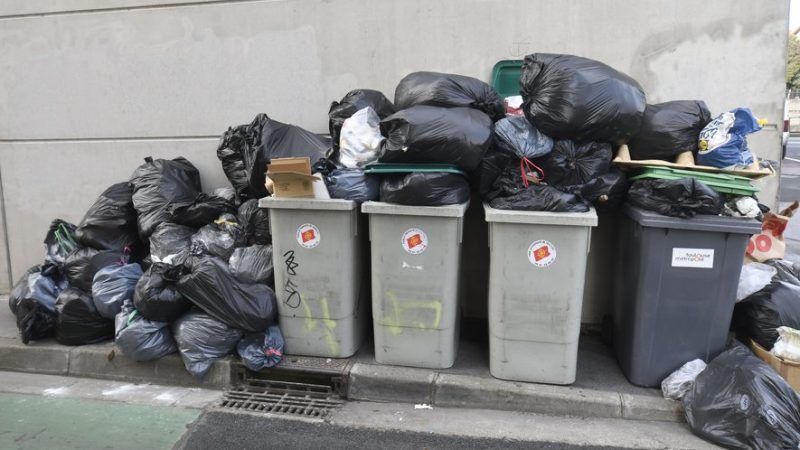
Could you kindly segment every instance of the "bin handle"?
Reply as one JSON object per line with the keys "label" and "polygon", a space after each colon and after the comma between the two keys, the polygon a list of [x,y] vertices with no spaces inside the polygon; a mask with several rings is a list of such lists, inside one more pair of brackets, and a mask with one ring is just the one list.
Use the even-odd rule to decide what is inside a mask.
{"label": "bin handle", "polygon": [[591,227],[587,227],[588,238],[587,239],[587,256],[590,252],[592,236],[592,229]]}
{"label": "bin handle", "polygon": [[462,243],[463,233],[463,217],[459,217],[458,220],[457,224],[458,228],[458,234],[457,232],[458,238],[458,243],[460,244]]}

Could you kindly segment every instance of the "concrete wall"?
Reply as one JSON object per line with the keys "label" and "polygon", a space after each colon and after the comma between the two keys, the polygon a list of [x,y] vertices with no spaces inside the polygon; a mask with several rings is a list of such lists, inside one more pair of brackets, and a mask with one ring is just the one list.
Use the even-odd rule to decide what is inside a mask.
{"label": "concrete wall", "polygon": [[[718,0],[665,2],[654,0],[579,1],[509,0],[276,0],[219,2],[160,0],[8,0],[0,3],[0,175],[5,222],[0,227],[7,239],[0,239],[0,292],[9,288],[8,270],[13,279],[42,258],[41,241],[52,217],[76,221],[107,184],[126,179],[143,156],[186,156],[202,169],[206,189],[226,184],[215,156],[216,137],[229,125],[247,122],[258,112],[320,132],[325,131],[328,103],[356,87],[380,89],[391,97],[396,82],[408,72],[423,69],[454,72],[488,79],[494,61],[519,58],[532,51],[573,53],[602,60],[641,81],[651,103],[674,99],[704,99],[714,113],[745,104],[774,124],[782,121],[788,0],[764,2]],[[753,137],[750,144],[761,157],[777,159],[781,134],[772,127]],[[776,181],[764,184],[763,200],[774,201]]]}

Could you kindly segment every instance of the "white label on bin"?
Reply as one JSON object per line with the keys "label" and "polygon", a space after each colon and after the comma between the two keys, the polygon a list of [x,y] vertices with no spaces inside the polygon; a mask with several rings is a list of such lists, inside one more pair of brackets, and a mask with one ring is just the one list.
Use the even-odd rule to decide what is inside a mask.
{"label": "white label on bin", "polygon": [[672,267],[702,268],[713,269],[714,261],[714,249],[679,248],[672,248]]}
{"label": "white label on bin", "polygon": [[555,262],[557,255],[555,246],[550,242],[546,240],[536,240],[528,248],[527,255],[530,262],[536,267],[545,267],[549,266]]}
{"label": "white label on bin", "polygon": [[402,247],[408,254],[417,255],[425,251],[429,243],[426,233],[420,229],[416,228],[412,228],[405,231],[402,236]]}
{"label": "white label on bin", "polygon": [[321,239],[321,235],[319,230],[314,224],[307,223],[298,227],[296,234],[296,239],[299,245],[308,249],[313,248],[319,245]]}

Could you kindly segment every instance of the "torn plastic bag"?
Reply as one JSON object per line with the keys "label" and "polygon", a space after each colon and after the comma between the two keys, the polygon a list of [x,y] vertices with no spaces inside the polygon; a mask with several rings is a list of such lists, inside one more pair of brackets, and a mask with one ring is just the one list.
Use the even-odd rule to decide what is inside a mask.
{"label": "torn plastic bag", "polygon": [[31,298],[27,297],[22,299],[17,303],[16,310],[16,323],[23,344],[27,344],[31,341],[36,341],[50,337],[54,334],[56,325],[56,316],[55,312],[48,310],[38,302]]}
{"label": "torn plastic bag", "polygon": [[630,187],[627,198],[629,203],[640,208],[657,212],[663,215],[687,218],[700,214],[718,215],[721,211],[724,203],[724,197],[703,183],[691,177],[674,180],[636,180]]}
{"label": "torn plastic bag", "polygon": [[272,252],[273,250],[271,245],[252,245],[254,246],[236,248],[229,260],[229,264],[231,272],[236,279],[248,283],[259,283],[274,287],[274,272]]}
{"label": "torn plastic bag", "polygon": [[244,364],[249,369],[255,371],[259,371],[265,368],[274,367],[282,360],[285,342],[278,325],[271,325],[266,332],[254,333],[248,333],[238,343],[236,349]]}
{"label": "torn plastic bag", "polygon": [[56,265],[62,270],[67,258],[67,257],[79,247],[74,235],[76,229],[75,225],[59,219],[55,219],[51,224],[44,241],[46,256],[45,260]]}
{"label": "torn plastic bag", "polygon": [[662,381],[661,386],[663,397],[667,399],[677,400],[681,400],[684,396],[692,387],[696,378],[706,367],[706,363],[700,359],[695,359],[686,363],[677,370],[672,373]]}
{"label": "torn plastic bag", "polygon": [[142,317],[134,307],[130,300],[126,300],[115,318],[115,344],[125,356],[134,361],[150,361],[177,352],[177,347],[172,336],[169,324],[165,322],[153,322]]}
{"label": "torn plastic bag", "polygon": [[137,228],[137,215],[132,202],[133,189],[128,182],[113,184],[104,191],[86,213],[75,231],[75,239],[84,246],[104,250],[110,250],[123,251],[126,247],[131,249],[136,246],[139,240]]}
{"label": "torn plastic bag", "polygon": [[380,185],[380,201],[404,205],[425,206],[438,206],[458,204],[466,202],[470,199],[469,183],[462,175],[443,172],[413,172],[411,173],[385,176]]}
{"label": "torn plastic bag", "polygon": [[128,261],[128,256],[120,251],[108,250],[99,250],[87,247],[76,250],[66,260],[64,271],[71,287],[74,287],[86,292],[91,292],[94,277],[98,271],[108,266],[126,264]]}
{"label": "torn plastic bag", "polygon": [[552,151],[554,144],[553,140],[549,137],[538,131],[525,117],[518,116],[504,118],[500,120],[495,124],[494,131],[494,136],[496,145],[499,150],[507,152],[519,158],[525,158],[532,159],[544,156]]}
{"label": "torn plastic bag", "polygon": [[631,158],[636,160],[662,159],[672,162],[675,157],[682,152],[689,151],[696,155],[698,148],[698,137],[703,129],[711,120],[710,112],[703,101],[678,100],[646,106],[643,117],[641,127],[628,143]]}
{"label": "torn plastic bag", "polygon": [[589,211],[589,206],[584,200],[572,194],[560,191],[552,186],[531,184],[528,187],[511,196],[503,197],[497,197],[488,204],[493,208],[507,210],[543,211],[560,212],[585,212]]}
{"label": "torn plastic bag", "polygon": [[190,253],[193,255],[211,255],[219,257],[225,260],[229,259],[234,250],[237,245],[242,243],[243,239],[242,231],[235,216],[226,214],[215,221],[199,229],[197,233],[191,237],[191,249]]}
{"label": "torn plastic bag", "polygon": [[580,196],[585,200],[593,204],[597,211],[610,211],[616,208],[623,203],[627,195],[629,184],[626,176],[619,170],[613,169],[609,172],[601,175],[584,184],[575,186],[564,186],[561,190]]}
{"label": "torn plastic bag", "polygon": [[130,179],[130,183],[133,187],[133,204],[138,216],[138,231],[141,239],[147,239],[159,224],[171,220],[170,206],[193,203],[198,195],[202,190],[199,172],[186,158],[180,157],[170,160],[147,157],[144,163],[135,170]]}
{"label": "torn plastic bag", "polygon": [[774,267],[777,271],[772,281],[781,281],[795,285],[800,287],[800,265],[784,259],[771,259],[762,263]]}
{"label": "torn plastic bag", "polygon": [[139,264],[134,263],[123,265],[114,265],[106,267],[98,271],[93,280],[92,289],[92,298],[96,309],[101,316],[108,319],[114,319],[121,309],[125,301],[133,301],[135,288],[139,280],[142,276],[143,272]]}
{"label": "torn plastic bag", "polygon": [[230,128],[222,136],[217,151],[217,155],[223,166],[223,170],[235,189],[240,200],[258,199],[269,195],[265,186],[267,166],[273,158],[297,157],[309,157],[312,162],[324,157],[330,144],[322,137],[296,126],[279,122],[271,119],[265,114],[260,114],[249,124]]}
{"label": "torn plastic bag", "polygon": [[114,338],[114,321],[101,317],[95,307],[90,294],[73,287],[69,287],[60,293],[56,302],[56,338],[59,343],[65,345],[81,345],[97,343]]}
{"label": "torn plastic bag", "polygon": [[778,373],[740,343],[722,353],[709,363],[706,369],[698,375],[692,388],[683,398],[686,420],[694,433],[704,439],[727,448],[738,449],[782,449],[797,448],[800,443],[800,397]]}
{"label": "torn plastic bag", "polygon": [[176,283],[185,270],[182,266],[174,266],[162,263],[154,262],[148,270],[142,276],[136,286],[134,294],[134,306],[141,315],[149,320],[159,322],[172,322],[190,309],[191,303],[176,289]]}
{"label": "torn plastic bag", "polygon": [[186,369],[198,379],[202,379],[210,369],[216,360],[225,356],[232,352],[243,335],[242,331],[231,327],[215,319],[209,315],[197,309],[193,309],[182,316],[172,324],[173,335]]}
{"label": "torn plastic bag", "polygon": [[461,75],[422,71],[411,73],[404,77],[399,83],[395,91],[395,105],[398,110],[402,110],[418,105],[424,105],[442,107],[467,107],[479,110],[487,114],[494,122],[506,116],[503,100],[491,86],[478,79]]}
{"label": "torn plastic bag", "polygon": [[150,255],[152,262],[161,262],[174,265],[180,265],[184,263],[189,254],[191,247],[191,237],[197,233],[197,231],[189,227],[172,223],[163,223],[158,226],[150,237]]}
{"label": "torn plastic bag", "polygon": [[372,200],[377,200],[380,193],[380,183],[379,178],[374,175],[369,175],[364,173],[363,169],[337,169],[324,179],[331,198],[351,200],[360,203]]}
{"label": "torn plastic bag", "polygon": [[704,127],[699,136],[699,150],[697,156],[697,164],[727,169],[748,168],[754,161],[753,156],[747,145],[746,135],[758,131],[762,128],[757,119],[748,108],[738,108],[722,113]]}
{"label": "torn plastic bag", "polygon": [[357,112],[369,106],[377,114],[380,119],[386,118],[396,112],[394,105],[379,91],[364,89],[350,91],[344,96],[340,102],[332,102],[328,115],[329,117],[329,130],[334,149],[339,148],[340,140],[340,133],[345,120],[353,116]]}
{"label": "torn plastic bag", "polygon": [[551,186],[560,187],[586,184],[598,177],[609,172],[612,158],[612,150],[610,145],[606,143],[590,142],[581,144],[568,140],[556,141],[551,152],[533,161],[544,171],[544,180]]}
{"label": "torn plastic bag", "polygon": [[247,245],[266,245],[272,242],[270,230],[269,217],[269,211],[258,206],[258,200],[253,199],[244,202],[240,205],[237,216],[237,221],[242,228],[243,242]]}
{"label": "torn plastic bag", "polygon": [[384,162],[407,163],[443,163],[455,165],[467,172],[475,170],[492,141],[492,120],[485,114],[472,108],[444,108],[428,106],[416,106],[402,110],[381,121],[381,131],[386,138],[378,161]]}
{"label": "torn plastic bag", "polygon": [[754,263],[743,264],[740,275],[736,298],[738,302],[753,294],[761,290],[771,283],[772,279],[777,273],[777,269],[769,265],[761,263],[753,262]]}
{"label": "torn plastic bag", "polygon": [[358,111],[349,118],[345,120],[341,128],[339,159],[340,164],[348,168],[355,168],[362,167],[369,163],[377,161],[383,139],[380,129],[380,118],[370,106]]}
{"label": "torn plastic bag", "polygon": [[263,330],[274,321],[276,312],[276,299],[274,291],[266,284],[248,283],[236,279],[226,261],[215,257],[197,257],[193,262],[190,273],[182,277],[177,284],[178,291],[193,303],[217,319],[235,328],[250,332]]}
{"label": "torn plastic bag", "polygon": [[771,283],[761,290],[735,304],[731,326],[740,340],[747,343],[751,339],[767,350],[771,350],[778,337],[777,328],[781,326],[787,326],[791,328],[800,329],[800,287],[784,282],[777,281]]}
{"label": "torn plastic bag", "polygon": [[210,223],[223,214],[236,214],[237,210],[233,204],[227,200],[223,198],[203,193],[200,193],[191,204],[173,204],[168,207],[171,222],[195,228],[199,228]]}
{"label": "torn plastic bag", "polygon": [[216,188],[212,193],[212,196],[220,197],[226,200],[232,204],[236,204],[236,192],[233,188],[229,187]]}

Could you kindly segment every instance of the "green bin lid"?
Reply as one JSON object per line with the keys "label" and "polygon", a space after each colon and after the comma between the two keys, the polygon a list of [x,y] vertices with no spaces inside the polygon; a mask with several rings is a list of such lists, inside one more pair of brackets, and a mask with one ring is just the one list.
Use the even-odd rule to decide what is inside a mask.
{"label": "green bin lid", "polygon": [[461,175],[466,177],[466,173],[459,169],[454,165],[433,163],[419,164],[382,163],[371,163],[364,166],[364,172],[368,174],[410,173],[413,172],[443,172]]}
{"label": "green bin lid", "polygon": [[645,166],[641,174],[631,178],[631,180],[650,179],[657,179],[674,180],[682,178],[691,177],[696,179],[706,184],[715,191],[726,194],[745,196],[749,196],[759,191],[759,188],[752,186],[750,178],[729,174],[699,172],[695,171],[654,166]]}
{"label": "green bin lid", "polygon": [[506,97],[520,95],[520,86],[519,82],[523,64],[523,60],[501,60],[496,63],[492,70],[492,79],[491,84],[501,97]]}

